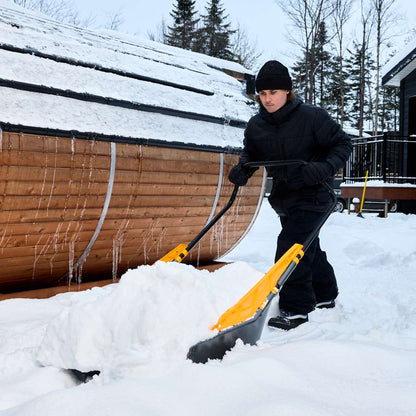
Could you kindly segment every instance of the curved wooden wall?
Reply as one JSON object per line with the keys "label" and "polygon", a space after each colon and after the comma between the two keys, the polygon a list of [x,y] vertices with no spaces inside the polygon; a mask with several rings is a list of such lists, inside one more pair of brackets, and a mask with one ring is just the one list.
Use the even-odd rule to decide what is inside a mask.
{"label": "curved wooden wall", "polygon": [[[230,167],[238,161],[238,156],[224,153],[57,137],[12,133],[2,131],[0,148],[0,292],[32,289],[61,283],[116,278],[129,268],[152,263],[180,243],[189,243],[209,219],[227,203],[233,189],[227,178]],[[244,236],[254,219],[260,206],[264,190],[264,171],[258,171],[245,187],[240,188],[236,202],[223,218],[204,238],[188,257],[194,265],[208,263],[225,253]]]}

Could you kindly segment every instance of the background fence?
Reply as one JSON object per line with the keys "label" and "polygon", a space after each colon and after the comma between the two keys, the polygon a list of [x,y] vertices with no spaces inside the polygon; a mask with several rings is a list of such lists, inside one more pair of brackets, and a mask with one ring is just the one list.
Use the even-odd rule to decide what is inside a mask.
{"label": "background fence", "polygon": [[386,133],[384,135],[356,138],[352,139],[353,145],[352,155],[347,163],[345,173],[345,182],[350,183],[364,181],[368,169],[368,180],[378,180],[387,183],[394,183],[401,184],[405,183],[416,184],[416,137],[404,137],[392,134]]}

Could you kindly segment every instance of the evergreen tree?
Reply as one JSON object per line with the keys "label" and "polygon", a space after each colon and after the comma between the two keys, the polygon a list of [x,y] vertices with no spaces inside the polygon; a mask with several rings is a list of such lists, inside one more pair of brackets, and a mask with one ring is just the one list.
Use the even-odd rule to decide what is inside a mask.
{"label": "evergreen tree", "polygon": [[331,68],[333,63],[331,54],[326,49],[329,41],[325,22],[323,20],[319,26],[316,44],[316,51],[314,55],[315,79],[315,86],[314,103],[329,110],[333,107],[331,94],[328,88],[329,79],[331,74]]}
{"label": "evergreen tree", "polygon": [[306,51],[303,51],[303,58],[295,62],[292,68],[292,78],[293,84],[297,94],[301,97],[303,101],[307,102],[308,96],[308,87],[309,87],[307,75],[307,69],[306,56]]}
{"label": "evergreen tree", "polygon": [[349,75],[345,68],[343,58],[336,56],[331,59],[330,65],[331,69],[328,76],[328,81],[326,85],[326,109],[329,111],[336,121],[342,125],[346,122],[350,120],[349,113],[344,111],[345,97],[345,85],[348,81]]}
{"label": "evergreen tree", "polygon": [[379,116],[380,121],[381,125],[381,130],[384,132],[395,132],[399,131],[399,109],[400,105],[399,92],[400,92],[399,88],[386,86],[381,89],[381,102]]}
{"label": "evergreen tree", "polygon": [[361,44],[354,42],[354,47],[353,51],[348,51],[351,55],[346,61],[346,69],[349,73],[350,77],[347,83],[347,89],[346,96],[351,120],[354,120],[352,126],[358,129],[361,136],[365,127],[369,128],[368,123],[373,121],[372,107],[371,100],[368,93],[372,86],[372,75],[375,68],[374,61],[369,50],[363,48]]}
{"label": "evergreen tree", "polygon": [[304,101],[313,104],[323,106],[328,106],[331,98],[327,86],[331,72],[332,59],[331,54],[327,51],[328,39],[325,22],[321,22],[318,29],[316,39],[313,46],[307,50],[304,48],[302,58],[294,64],[292,73],[294,85],[296,86]]}
{"label": "evergreen tree", "polygon": [[165,38],[165,43],[185,49],[193,50],[195,46],[197,34],[197,26],[200,18],[194,18],[197,12],[194,10],[195,4],[195,0],[177,0],[173,10],[170,14],[173,19],[173,25],[169,26]]}
{"label": "evergreen tree", "polygon": [[225,9],[223,7],[220,0],[211,0],[205,8],[207,15],[202,15],[203,27],[199,32],[199,42],[200,52],[204,53],[211,56],[229,60],[233,60],[234,57],[232,52],[231,37],[236,31],[230,29],[231,24],[225,20],[227,20],[228,16],[224,16]]}

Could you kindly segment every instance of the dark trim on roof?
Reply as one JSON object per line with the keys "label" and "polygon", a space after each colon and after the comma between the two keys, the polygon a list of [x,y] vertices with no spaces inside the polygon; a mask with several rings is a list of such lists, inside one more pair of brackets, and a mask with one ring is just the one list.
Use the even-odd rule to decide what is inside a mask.
{"label": "dark trim on roof", "polygon": [[0,129],[6,132],[37,135],[67,138],[74,138],[78,139],[131,144],[159,147],[189,150],[204,151],[216,153],[236,154],[240,154],[242,148],[239,148],[228,146],[223,147],[219,146],[206,145],[169,141],[146,138],[130,137],[100,134],[89,132],[82,132],[75,130],[65,130],[19,125],[0,122]]}
{"label": "dark trim on roof", "polygon": [[388,82],[406,67],[412,61],[416,58],[416,48],[415,48],[408,54],[398,63],[386,74],[382,77],[382,85],[384,85]]}
{"label": "dark trim on roof", "polygon": [[112,68],[104,67],[100,65],[77,60],[45,53],[33,48],[22,48],[7,44],[0,44],[0,49],[17,53],[33,55],[37,57],[48,59],[61,63],[65,63],[70,65],[79,66],[107,73],[118,75],[125,77],[147,82],[154,83],[192,92],[209,96],[215,95],[211,91],[200,89],[185,85],[171,82],[141,75]]}
{"label": "dark trim on roof", "polygon": [[247,123],[244,121],[236,119],[228,119],[202,114],[156,106],[138,103],[125,100],[116,99],[109,97],[104,97],[87,93],[82,93],[45,86],[10,80],[0,79],[0,87],[4,87],[13,89],[63,97],[83,101],[136,110],[145,112],[156,113],[176,117],[189,119],[241,128],[245,128]]}

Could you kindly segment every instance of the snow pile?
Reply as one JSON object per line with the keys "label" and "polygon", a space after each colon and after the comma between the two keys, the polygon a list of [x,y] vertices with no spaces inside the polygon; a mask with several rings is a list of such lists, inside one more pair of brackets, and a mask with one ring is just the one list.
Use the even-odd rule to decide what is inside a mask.
{"label": "snow pile", "polygon": [[[200,271],[189,265],[159,262],[152,266],[141,266],[126,273],[118,284],[88,292],[64,310],[49,326],[39,351],[38,360],[43,365],[69,369],[73,368],[84,371],[97,370],[108,370],[115,367],[119,373],[124,365],[132,366],[151,361],[174,359],[185,359],[190,346],[204,339],[212,337],[215,333],[209,330],[223,312],[235,303],[263,275],[244,263],[237,263],[226,266],[214,272]],[[124,360],[128,356],[128,363],[120,363],[120,357]],[[234,283],[238,276],[238,286]]]}

